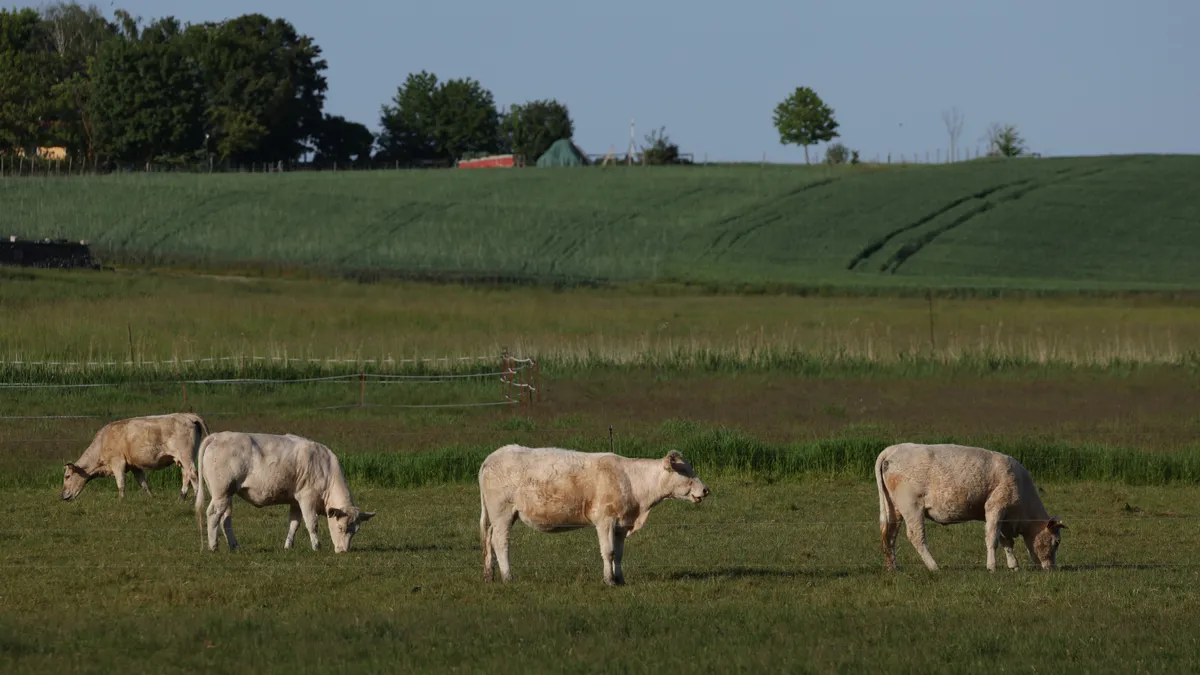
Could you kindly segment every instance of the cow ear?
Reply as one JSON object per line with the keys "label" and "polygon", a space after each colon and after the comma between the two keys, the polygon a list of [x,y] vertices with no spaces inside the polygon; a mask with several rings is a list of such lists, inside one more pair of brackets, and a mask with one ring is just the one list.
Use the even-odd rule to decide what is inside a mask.
{"label": "cow ear", "polygon": [[1069,529],[1061,520],[1058,516],[1054,516],[1050,518],[1047,527],[1053,531],[1057,531],[1061,529]]}
{"label": "cow ear", "polygon": [[673,465],[683,458],[677,450],[671,450],[663,459],[663,465],[666,470],[673,470]]}
{"label": "cow ear", "polygon": [[345,512],[335,507],[331,507],[327,509],[327,517],[332,518],[343,518],[347,516]]}
{"label": "cow ear", "polygon": [[358,517],[358,521],[361,522],[366,521],[372,518],[376,515],[376,512],[360,512]]}
{"label": "cow ear", "polygon": [[70,462],[66,462],[64,466],[73,472],[82,474],[84,472],[75,464]]}

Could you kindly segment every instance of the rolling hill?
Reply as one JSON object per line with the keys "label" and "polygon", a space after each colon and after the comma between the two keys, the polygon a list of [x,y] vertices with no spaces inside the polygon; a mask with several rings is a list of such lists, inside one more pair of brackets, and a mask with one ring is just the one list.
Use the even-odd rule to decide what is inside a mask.
{"label": "rolling hill", "polygon": [[719,284],[1100,289],[1200,288],[1200,156],[1133,156],[984,160],[949,165],[816,167],[772,166],[647,167],[251,174],[140,174],[93,177],[7,179],[0,182],[0,233],[89,240],[105,262],[226,267],[261,265],[357,274],[523,278],[535,280],[676,281]]}

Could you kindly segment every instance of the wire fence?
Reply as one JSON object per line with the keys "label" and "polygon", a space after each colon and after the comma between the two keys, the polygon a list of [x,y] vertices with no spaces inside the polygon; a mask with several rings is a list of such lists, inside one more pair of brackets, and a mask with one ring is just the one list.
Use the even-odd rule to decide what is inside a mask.
{"label": "wire fence", "polygon": [[[361,359],[287,359],[283,357],[248,357],[258,361],[354,364],[360,367],[359,372],[305,377],[264,377],[136,379],[104,382],[0,381],[0,392],[11,392],[120,390],[127,393],[138,388],[159,388],[159,399],[163,387],[178,387],[182,406],[169,412],[187,411],[210,416],[226,416],[244,414],[244,410],[196,410],[194,406],[197,390],[211,387],[238,387],[342,384],[359,386],[357,402],[302,407],[290,406],[287,412],[296,413],[375,408],[421,409],[485,408],[503,406],[529,407],[541,401],[542,395],[540,363],[537,359],[513,356],[505,352],[498,357],[450,357],[435,359]],[[406,402],[367,402],[368,387],[392,387],[409,384],[448,384],[458,382],[486,382],[490,380],[499,382],[499,395],[495,399],[478,401]],[[477,372],[392,373],[368,372],[365,365],[382,363],[403,364],[485,362],[499,363],[496,369]],[[14,408],[10,406],[0,420],[101,419],[113,415],[78,411],[61,411],[43,414],[22,413]],[[151,370],[173,365],[231,362],[245,362],[247,357],[215,357],[210,359],[163,361],[130,361],[123,364]],[[49,361],[8,361],[0,365],[28,366],[45,375],[45,368],[122,365],[115,362]]]}

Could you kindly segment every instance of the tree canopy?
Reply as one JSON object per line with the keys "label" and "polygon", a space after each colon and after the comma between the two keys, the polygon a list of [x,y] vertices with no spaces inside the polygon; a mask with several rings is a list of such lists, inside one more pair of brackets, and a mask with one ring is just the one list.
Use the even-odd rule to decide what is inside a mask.
{"label": "tree canopy", "polygon": [[833,110],[809,87],[799,87],[783,101],[775,107],[773,121],[780,135],[781,143],[799,145],[804,148],[806,165],[809,162],[808,148],[812,145],[832,140],[838,137],[838,123],[835,119]]}
{"label": "tree canopy", "polygon": [[136,39],[118,39],[105,42],[92,62],[90,75],[94,90],[88,102],[88,111],[97,128],[97,144],[107,155],[120,162],[164,162],[177,163],[196,158],[204,139],[204,101],[203,78],[198,63],[183,43],[178,22],[169,17],[151,25]]}
{"label": "tree canopy", "polygon": [[472,78],[452,79],[441,83],[432,72],[411,73],[399,88],[390,105],[384,105],[381,110],[379,143],[381,154],[390,160],[403,161],[455,160],[466,154],[498,152],[500,145],[500,119],[492,93]]}
{"label": "tree canopy", "polygon": [[556,140],[571,139],[574,134],[574,127],[567,106],[553,99],[530,101],[524,104],[512,105],[501,121],[502,142],[515,153],[523,156],[528,163],[536,162]]}

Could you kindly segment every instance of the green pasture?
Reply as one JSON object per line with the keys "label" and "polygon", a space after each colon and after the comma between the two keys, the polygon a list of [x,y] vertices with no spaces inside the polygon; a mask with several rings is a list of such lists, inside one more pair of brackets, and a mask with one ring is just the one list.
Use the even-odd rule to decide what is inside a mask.
{"label": "green pasture", "polygon": [[203,552],[191,505],[168,493],[151,498],[134,491],[121,503],[111,488],[88,489],[76,503],[62,504],[48,488],[7,490],[8,515],[0,524],[0,669],[7,673],[78,672],[325,672],[336,671],[525,672],[534,671],[659,673],[674,669],[725,672],[958,672],[988,669],[1067,672],[1186,672],[1200,668],[1195,519],[1200,513],[1196,491],[1180,487],[1125,487],[1102,483],[1044,484],[1046,503],[1068,523],[1056,573],[1032,571],[1023,550],[1020,571],[985,571],[982,523],[929,528],[929,547],[943,570],[928,574],[905,538],[898,542],[899,573],[882,571],[874,486],[851,481],[807,480],[772,484],[730,478],[709,481],[714,493],[703,505],[664,502],[625,547],[625,587],[603,586],[596,535],[586,530],[544,536],[517,524],[510,544],[515,579],[510,585],[482,584],[476,488],[469,485],[400,490],[354,485],[357,504],[379,513],[356,537],[351,553],[334,555],[321,521],[322,550],[282,550],[287,509],[257,509],[235,502],[233,519],[243,552]]}

